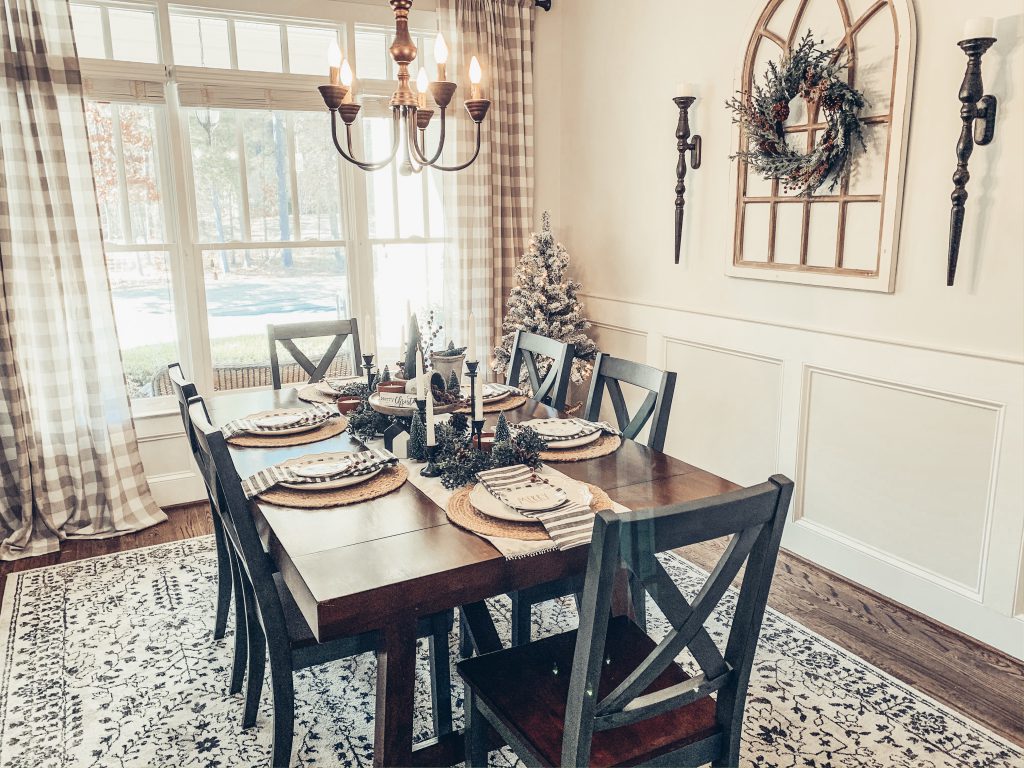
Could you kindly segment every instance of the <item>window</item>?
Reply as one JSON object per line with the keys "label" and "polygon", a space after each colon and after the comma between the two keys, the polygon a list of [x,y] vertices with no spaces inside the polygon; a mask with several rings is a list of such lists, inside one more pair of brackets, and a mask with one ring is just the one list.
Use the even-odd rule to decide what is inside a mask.
{"label": "window", "polygon": [[[327,51],[333,40],[350,53],[365,102],[356,143],[358,153],[378,157],[391,147],[390,117],[380,97],[391,92],[390,30],[350,18],[313,19],[231,14],[201,7],[100,1],[72,3],[73,22],[87,90],[87,113],[96,184],[123,357],[133,398],[170,395],[164,365],[179,359],[204,391],[270,384],[266,324],[372,315],[378,351],[396,359],[405,306],[444,313],[447,306],[443,179],[437,171],[403,177],[394,165],[368,175],[339,158],[329,135],[329,121],[315,88],[325,75]],[[424,55],[433,48],[431,31],[413,31]],[[420,12],[413,18],[432,26],[434,15]],[[314,344],[302,348],[312,356],[323,351]],[[177,99],[167,99],[167,87],[176,85]],[[342,349],[343,366],[356,368]]]}

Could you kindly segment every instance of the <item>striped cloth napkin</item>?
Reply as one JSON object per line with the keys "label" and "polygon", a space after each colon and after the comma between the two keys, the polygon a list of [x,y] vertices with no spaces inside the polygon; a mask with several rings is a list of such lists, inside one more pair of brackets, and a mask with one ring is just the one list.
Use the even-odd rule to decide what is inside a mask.
{"label": "striped cloth napkin", "polygon": [[397,464],[399,459],[388,450],[375,448],[348,455],[343,458],[351,462],[347,469],[329,477],[313,478],[301,476],[294,471],[294,466],[280,464],[271,466],[256,473],[242,482],[242,487],[246,497],[250,499],[268,490],[281,482],[313,485],[337,480],[344,477],[352,477],[369,474],[380,468]]}
{"label": "striped cloth napkin", "polygon": [[257,426],[254,418],[248,417],[234,420],[225,424],[221,430],[226,439],[253,432],[271,435],[278,431],[313,424],[319,425],[333,418],[337,418],[341,415],[336,408],[325,404],[316,403],[302,413],[302,418],[296,422],[278,427],[265,427]]}
{"label": "striped cloth napkin", "polygon": [[[542,512],[519,510],[523,515],[534,518],[541,522],[558,550],[562,550],[590,543],[593,528],[594,512],[589,506],[568,499],[554,509]],[[491,495],[504,503],[505,491],[532,482],[551,483],[525,465],[514,465],[509,467],[499,468],[478,473],[477,477]]]}
{"label": "striped cloth napkin", "polygon": [[[548,443],[573,440],[592,434],[597,431],[602,431],[606,434],[615,435],[621,435],[620,431],[607,422],[602,421],[598,422],[594,422],[579,418],[560,419],[560,422],[574,425],[577,429],[569,434],[554,436],[538,432],[543,439]],[[532,426],[528,424],[518,426]]]}

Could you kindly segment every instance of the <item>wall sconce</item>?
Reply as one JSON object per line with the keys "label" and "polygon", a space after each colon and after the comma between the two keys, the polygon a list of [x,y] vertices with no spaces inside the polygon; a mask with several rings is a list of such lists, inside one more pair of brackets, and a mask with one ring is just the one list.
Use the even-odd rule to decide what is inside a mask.
{"label": "wall sconce", "polygon": [[984,146],[990,143],[994,136],[997,101],[995,96],[984,94],[981,70],[981,57],[997,41],[992,35],[994,23],[992,18],[970,19],[965,26],[965,38],[957,43],[968,57],[967,67],[958,97],[962,105],[960,113],[963,124],[959,140],[956,147],[957,167],[953,176],[954,190],[951,196],[952,203],[947,268],[947,287],[954,284],[968,194],[965,188],[969,180],[968,162],[975,145]]}
{"label": "wall sconce", "polygon": [[[689,107],[694,103],[696,96],[681,96],[672,99],[679,109],[679,116],[676,131],[678,158],[676,174],[677,180],[675,191],[675,264],[679,264],[681,248],[684,213],[685,177],[687,171],[686,152],[690,152],[690,167],[695,170],[700,168],[702,140],[700,135],[694,135],[691,141],[688,113]],[[679,93],[694,93],[693,86],[683,84],[679,85]]]}

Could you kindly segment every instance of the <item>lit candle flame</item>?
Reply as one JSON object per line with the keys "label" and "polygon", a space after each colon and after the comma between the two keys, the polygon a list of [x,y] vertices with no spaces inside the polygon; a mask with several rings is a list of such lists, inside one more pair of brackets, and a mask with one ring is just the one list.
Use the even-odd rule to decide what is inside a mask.
{"label": "lit candle flame", "polygon": [[354,77],[353,71],[347,59],[342,62],[340,70],[340,78],[343,85],[350,88],[352,85]]}

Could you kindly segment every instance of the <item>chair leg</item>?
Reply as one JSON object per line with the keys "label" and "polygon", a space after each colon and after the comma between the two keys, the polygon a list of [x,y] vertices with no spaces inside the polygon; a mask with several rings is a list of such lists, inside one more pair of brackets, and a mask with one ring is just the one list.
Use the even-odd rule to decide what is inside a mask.
{"label": "chair leg", "polygon": [[233,585],[235,608],[235,631],[233,660],[229,691],[233,695],[241,691],[247,663],[248,645],[248,622],[239,566],[231,553],[227,551],[226,555]]}
{"label": "chair leg", "polygon": [[469,632],[465,614],[460,606],[459,613],[459,644],[458,646],[460,659],[467,659],[473,656],[474,649],[471,636]]}
{"label": "chair leg", "polygon": [[646,592],[641,582],[634,573],[630,571],[628,576],[630,596],[635,620],[636,624],[646,632],[647,627],[646,616]]}
{"label": "chair leg", "polygon": [[444,614],[432,618],[433,634],[428,638],[434,735],[438,737],[452,732],[451,677],[449,647],[449,635]]}
{"label": "chair leg", "polygon": [[466,768],[486,768],[488,761],[488,752],[487,745],[488,725],[485,718],[476,706],[476,697],[471,688],[467,686],[465,698],[465,714],[466,718],[465,735]]}
{"label": "chair leg", "polygon": [[266,638],[257,614],[257,609],[253,603],[255,598],[252,592],[247,590],[246,615],[248,623],[248,671],[246,683],[246,698],[243,719],[243,728],[250,728],[255,725],[262,691],[268,652]]}
{"label": "chair leg", "polygon": [[527,596],[521,592],[514,592],[509,594],[512,602],[511,629],[511,646],[515,647],[531,641],[532,609],[532,604]]}
{"label": "chair leg", "polygon": [[218,585],[213,636],[216,641],[225,637],[227,617],[232,594],[233,582],[233,573],[222,523],[217,512],[213,511],[211,503],[211,512],[215,538],[217,558],[217,581]]}
{"label": "chair leg", "polygon": [[278,660],[271,658],[271,675],[274,715],[273,768],[290,768],[294,726],[294,696],[292,670],[288,659]]}

